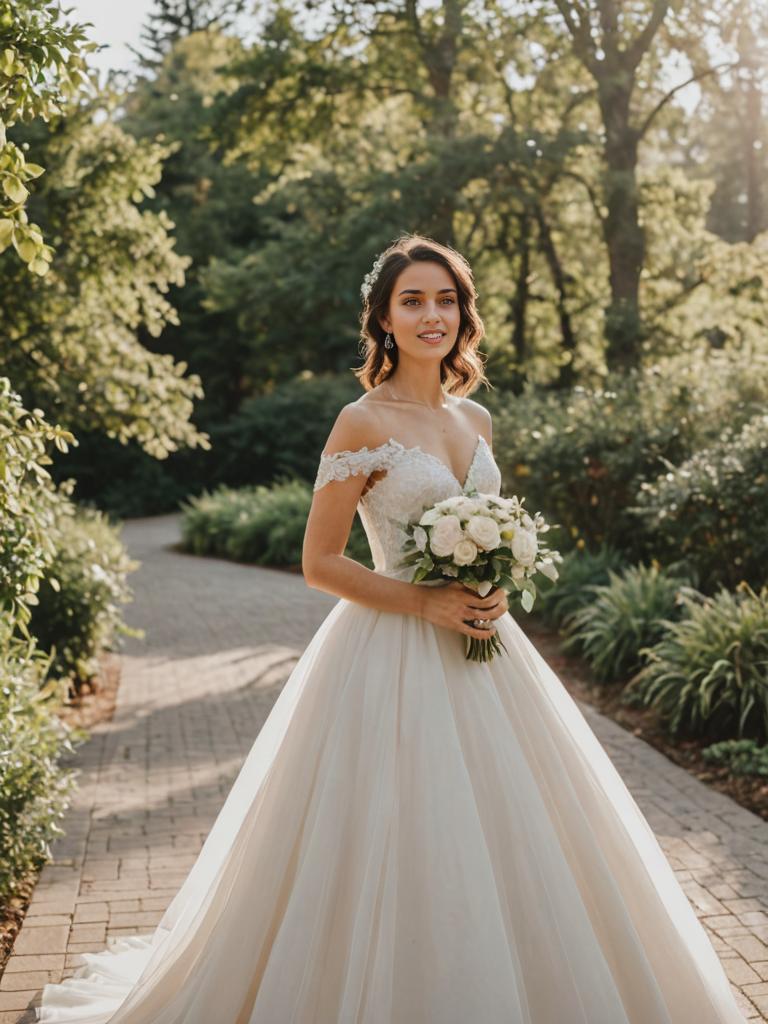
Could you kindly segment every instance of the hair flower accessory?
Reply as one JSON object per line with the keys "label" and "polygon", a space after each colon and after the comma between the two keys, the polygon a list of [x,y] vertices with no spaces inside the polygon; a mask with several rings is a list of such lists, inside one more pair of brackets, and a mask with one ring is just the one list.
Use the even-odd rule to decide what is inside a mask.
{"label": "hair flower accessory", "polygon": [[387,255],[386,251],[378,255],[370,271],[365,276],[360,291],[361,297],[365,300],[367,300],[371,290],[386,260]]}

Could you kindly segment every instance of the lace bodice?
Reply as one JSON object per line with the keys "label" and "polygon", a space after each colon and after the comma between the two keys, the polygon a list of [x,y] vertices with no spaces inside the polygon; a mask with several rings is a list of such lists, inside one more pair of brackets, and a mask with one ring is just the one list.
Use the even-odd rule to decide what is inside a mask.
{"label": "lace bodice", "polygon": [[466,492],[473,486],[479,492],[500,494],[501,475],[490,448],[484,437],[479,433],[474,454],[463,485],[442,460],[416,446],[408,448],[393,438],[376,447],[322,454],[313,490],[316,491],[327,483],[361,473],[367,475],[385,469],[386,474],[374,482],[360,498],[358,510],[370,546],[375,571],[388,575],[410,578],[413,568],[396,569],[405,539],[404,527],[419,518],[425,509],[446,498]]}

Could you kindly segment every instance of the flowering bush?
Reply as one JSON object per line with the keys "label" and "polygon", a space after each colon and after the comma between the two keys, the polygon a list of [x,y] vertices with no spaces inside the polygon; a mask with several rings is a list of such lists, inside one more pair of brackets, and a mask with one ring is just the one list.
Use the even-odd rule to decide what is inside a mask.
{"label": "flowering bush", "polygon": [[655,482],[669,465],[680,466],[698,451],[716,444],[726,421],[737,432],[768,405],[768,356],[759,352],[734,354],[712,350],[697,355],[688,353],[639,370],[609,376],[602,385],[555,391],[531,384],[517,397],[500,394],[493,404],[495,451],[506,485],[525,492],[530,503],[563,526],[563,535],[556,538],[562,550],[578,544],[593,548],[604,542],[621,550],[628,562],[664,560],[657,546],[657,534],[652,521],[640,520],[631,510],[644,481]]}
{"label": "flowering bush", "polygon": [[645,532],[652,536],[659,558],[685,558],[700,577],[699,587],[709,592],[719,585],[736,586],[742,579],[754,586],[761,586],[768,576],[768,532],[763,525],[768,521],[768,415],[760,414],[739,428],[729,425],[724,427],[717,442],[699,451],[678,466],[666,461],[667,471],[651,482],[641,483],[636,503],[627,510],[641,521]]}

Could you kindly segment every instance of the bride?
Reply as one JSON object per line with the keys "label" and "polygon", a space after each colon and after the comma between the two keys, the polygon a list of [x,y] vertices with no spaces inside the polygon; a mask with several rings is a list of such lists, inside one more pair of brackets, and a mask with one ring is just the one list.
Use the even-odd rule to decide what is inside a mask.
{"label": "bride", "polygon": [[[436,502],[469,488],[498,495],[502,481],[492,453],[492,418],[466,395],[484,378],[477,348],[483,334],[471,272],[460,254],[425,237],[405,234],[382,254],[363,284],[364,395],[341,410],[321,455],[303,548],[306,583],[339,598],[300,657],[256,739],[196,862],[153,933],[115,940],[106,951],[87,955],[73,977],[45,987],[38,1015],[45,1024],[601,1024],[744,1024],[720,962],[646,820],[570,695],[509,613],[503,590],[480,599],[456,581],[436,586],[414,585],[397,565],[404,524]],[[343,555],[356,509],[368,535],[375,567],[372,571]],[[507,650],[486,663],[464,658],[465,636],[486,637],[497,631]]]}

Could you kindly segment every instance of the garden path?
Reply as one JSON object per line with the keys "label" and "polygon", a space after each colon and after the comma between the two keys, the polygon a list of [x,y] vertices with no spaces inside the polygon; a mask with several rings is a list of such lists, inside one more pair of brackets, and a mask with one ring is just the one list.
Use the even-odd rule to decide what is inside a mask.
{"label": "garden path", "polygon": [[[27,1024],[43,983],[73,973],[82,952],[103,950],[108,936],[150,932],[185,877],[253,741],[299,655],[337,599],[306,587],[300,575],[189,556],[172,549],[179,536],[178,515],[128,521],[122,534],[129,550],[143,565],[131,578],[136,600],[127,609],[127,621],[146,630],[145,639],[128,641],[121,656],[122,674],[114,720],[96,727],[89,742],[78,749],[75,762],[81,773],[78,794],[64,821],[66,834],[53,844],[51,861],[44,867],[0,985],[0,1024]],[[640,739],[580,702],[580,707],[646,815],[723,962],[745,1016],[754,1021],[768,1021],[768,823],[697,780]]]}

